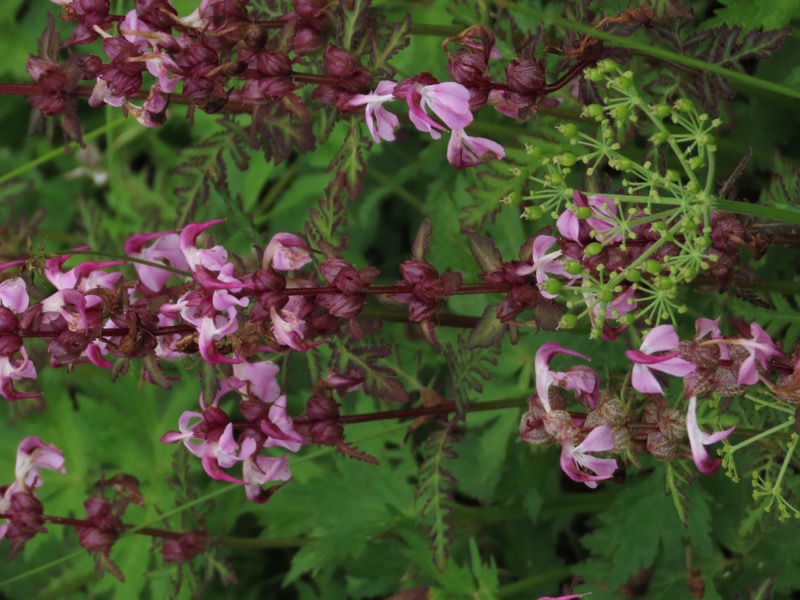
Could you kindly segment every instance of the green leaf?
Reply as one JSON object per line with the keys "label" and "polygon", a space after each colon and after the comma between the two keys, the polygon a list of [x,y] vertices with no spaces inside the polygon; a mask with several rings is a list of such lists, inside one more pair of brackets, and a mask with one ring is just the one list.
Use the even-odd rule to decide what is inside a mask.
{"label": "green leaf", "polygon": [[732,25],[738,25],[746,29],[777,29],[789,26],[793,18],[796,18],[800,10],[800,0],[775,0],[766,3],[754,2],[747,0],[719,0],[724,7],[715,10],[714,17],[706,21],[703,25],[710,26],[715,26],[723,24]]}
{"label": "green leaf", "polygon": [[502,338],[508,329],[507,324],[501,322],[496,315],[497,305],[491,304],[486,307],[479,321],[472,330],[465,346],[469,349],[486,348],[494,347]]}

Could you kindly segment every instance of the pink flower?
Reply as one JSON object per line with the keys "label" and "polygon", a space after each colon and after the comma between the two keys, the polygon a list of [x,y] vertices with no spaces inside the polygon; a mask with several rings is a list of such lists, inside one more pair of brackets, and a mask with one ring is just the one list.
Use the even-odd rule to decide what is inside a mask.
{"label": "pink flower", "polygon": [[427,114],[426,110],[429,105],[434,114],[442,120],[449,129],[464,129],[473,119],[469,106],[470,93],[463,85],[453,82],[443,83],[425,86],[418,84],[409,87],[406,96],[407,103],[409,107],[409,118],[418,130],[429,134],[435,139],[439,139],[445,127],[436,122]]}
{"label": "pink flower", "polygon": [[3,281],[0,285],[0,305],[5,307],[17,314],[21,314],[28,308],[29,300],[26,284],[22,278],[16,278]]}
{"label": "pink flower", "polygon": [[287,233],[279,233],[274,235],[265,250],[262,261],[262,269],[267,269],[271,267],[276,270],[284,271],[289,270],[295,270],[300,268],[307,264],[312,260],[305,243],[297,236]]}
{"label": "pink flower", "polygon": [[288,455],[276,458],[259,455],[255,455],[244,459],[242,466],[246,494],[249,500],[256,503],[264,503],[271,497],[271,493],[262,490],[261,485],[274,481],[287,481],[292,477],[288,465]]}
{"label": "pink flower", "polygon": [[[662,394],[663,390],[651,370],[655,370],[682,377],[695,370],[695,366],[691,363],[678,357],[679,339],[672,325],[662,325],[652,329],[644,339],[639,350],[632,350],[626,351],[626,355],[634,364],[632,378],[632,386],[641,393],[655,393]],[[667,355],[653,356],[654,352],[669,351]]]}
{"label": "pink flower", "polygon": [[22,355],[22,359],[14,359],[8,356],[0,356],[0,394],[7,400],[13,402],[21,399],[39,397],[42,393],[21,393],[14,389],[13,382],[23,379],[36,379],[36,368],[30,360],[24,347],[19,350]]}
{"label": "pink flower", "polygon": [[394,131],[399,125],[398,117],[382,107],[385,102],[394,100],[393,91],[397,84],[391,81],[380,81],[373,94],[357,94],[350,100],[350,105],[355,106],[366,105],[365,114],[366,121],[369,132],[376,143],[380,143],[381,139],[388,141],[395,141]]}
{"label": "pink flower", "polygon": [[64,474],[65,470],[63,453],[54,446],[43,443],[41,439],[35,436],[29,436],[20,441],[17,452],[15,472],[15,481],[20,490],[37,488],[42,484],[40,474],[41,469],[54,470]]}
{"label": "pink flower", "polygon": [[[705,336],[710,334],[711,340],[719,340],[723,339],[719,326],[720,317],[714,320],[703,318],[696,319],[696,332],[695,341],[702,340]],[[730,351],[726,344],[720,343],[718,346],[721,360],[730,360]]]}
{"label": "pink flower", "polygon": [[[538,349],[535,356],[535,366],[536,388],[538,399],[548,413],[551,409],[549,398],[549,389],[555,382],[564,387],[571,385],[572,389],[583,388],[584,373],[579,373],[574,375],[568,372],[554,372],[550,370],[549,364],[553,356],[560,354],[575,356],[588,360],[588,357],[580,353],[568,349],[555,342],[547,342]],[[578,377],[582,381],[572,381],[573,377]]]}
{"label": "pink flower", "polygon": [[473,167],[482,164],[492,159],[502,160],[505,155],[504,149],[500,144],[485,138],[467,136],[463,129],[452,129],[447,151],[447,158],[450,163],[457,168]]}
{"label": "pink flower", "polygon": [[262,361],[253,363],[246,362],[233,365],[233,374],[242,387],[237,387],[239,392],[265,403],[274,403],[281,395],[281,390],[276,378],[279,367],[270,361]]}
{"label": "pink flower", "polygon": [[756,368],[756,361],[758,361],[762,368],[766,369],[771,358],[777,357],[782,355],[773,342],[768,334],[755,321],[750,327],[752,339],[748,340],[741,340],[737,343],[742,346],[749,352],[749,356],[741,365],[737,381],[738,385],[753,385],[758,382],[758,374]]}
{"label": "pink flower", "polygon": [[583,597],[589,595],[589,593],[584,594],[571,594],[563,596],[555,597],[541,597],[536,600],[575,600]]}
{"label": "pink flower", "polygon": [[517,275],[523,276],[535,273],[538,286],[542,295],[546,298],[554,298],[557,296],[542,289],[542,284],[549,278],[548,273],[556,275],[564,274],[564,266],[558,258],[562,255],[562,251],[558,250],[547,254],[547,251],[556,241],[555,237],[547,235],[539,235],[533,240],[532,259],[532,265],[523,265],[517,268]]}
{"label": "pink flower", "polygon": [[705,474],[712,474],[720,465],[722,461],[719,459],[712,459],[704,447],[727,438],[734,431],[735,426],[728,429],[711,434],[707,434],[700,429],[696,415],[697,401],[696,395],[690,398],[686,421],[686,427],[692,453],[693,460],[700,471]]}
{"label": "pink flower", "polygon": [[556,226],[563,237],[582,244],[590,237],[590,231],[595,231],[594,239],[604,243],[621,241],[621,235],[617,233],[604,234],[608,230],[614,228],[617,220],[618,210],[612,199],[603,196],[595,195],[587,196],[576,190],[573,195],[575,207],[590,207],[591,215],[584,221],[578,218],[572,210],[565,210],[556,221]]}
{"label": "pink flower", "polygon": [[[179,244],[179,236],[173,230],[144,234],[135,234],[127,239],[124,246],[125,252],[129,257],[164,264],[180,270],[188,270],[188,264]],[[146,289],[152,292],[160,292],[173,274],[167,270],[156,267],[134,263],[140,282]],[[156,240],[146,248],[144,244]]]}
{"label": "pink flower", "polygon": [[[597,481],[608,479],[612,477],[614,472],[617,468],[616,460],[595,458],[591,453],[609,451],[614,448],[614,437],[610,429],[606,426],[599,426],[592,430],[586,437],[581,444],[576,447],[571,443],[567,442],[563,446],[560,460],[562,469],[571,480],[578,482],[582,482],[592,489],[597,487]],[[589,474],[585,470],[592,471],[594,475]]]}

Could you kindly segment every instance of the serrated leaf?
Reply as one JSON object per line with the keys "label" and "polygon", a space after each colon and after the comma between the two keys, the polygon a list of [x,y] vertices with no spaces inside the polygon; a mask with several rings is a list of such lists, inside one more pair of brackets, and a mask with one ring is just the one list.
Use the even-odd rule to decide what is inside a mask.
{"label": "serrated leaf", "polygon": [[493,304],[486,307],[477,325],[472,329],[466,343],[467,349],[488,348],[494,346],[500,341],[505,334],[508,328],[507,324],[501,322],[496,315],[497,305]]}
{"label": "serrated leaf", "polygon": [[713,18],[706,21],[709,26],[724,24],[729,25],[738,25],[746,29],[776,29],[789,26],[792,19],[797,17],[800,10],[800,0],[783,0],[765,3],[754,2],[747,0],[720,0],[720,4],[724,6],[715,10]]}
{"label": "serrated leaf", "polygon": [[392,57],[400,51],[408,46],[410,40],[411,28],[411,17],[410,13],[406,13],[404,17],[399,21],[394,22],[388,34],[384,33],[372,37],[372,58],[370,66],[371,72],[383,79],[389,78],[394,75],[395,70],[388,66],[388,62]]}
{"label": "serrated leaf", "polygon": [[503,263],[501,255],[494,241],[478,234],[471,230],[467,230],[466,233],[468,237],[470,245],[470,249],[478,265],[482,272],[487,273],[502,268]]}

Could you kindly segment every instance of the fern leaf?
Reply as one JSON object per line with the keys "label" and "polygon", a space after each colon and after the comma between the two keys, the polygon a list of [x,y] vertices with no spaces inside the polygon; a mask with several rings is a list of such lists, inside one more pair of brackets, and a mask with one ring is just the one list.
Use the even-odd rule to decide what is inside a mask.
{"label": "fern leaf", "polygon": [[423,451],[424,461],[419,470],[420,483],[415,495],[420,504],[420,516],[426,519],[431,517],[432,523],[429,535],[434,564],[441,573],[446,570],[449,557],[452,525],[448,519],[451,513],[454,502],[451,488],[455,483],[455,477],[445,468],[444,463],[457,457],[452,445],[454,441],[453,434],[459,417],[454,417],[441,429],[431,434],[424,444]]}
{"label": "fern leaf", "polygon": [[376,78],[383,79],[392,78],[395,74],[395,69],[388,65],[388,61],[401,50],[407,47],[410,41],[411,27],[411,15],[407,12],[403,19],[392,24],[388,32],[382,32],[371,36],[372,58],[369,64],[369,68]]}
{"label": "fern leaf", "polygon": [[[728,69],[740,72],[746,72],[742,62],[746,60],[768,60],[780,47],[785,39],[792,31],[788,28],[765,31],[754,29],[742,34],[742,27],[725,25],[709,30],[697,30],[683,34],[688,25],[686,21],[674,20],[664,27],[656,28],[659,36],[673,45],[676,52]],[[708,110],[713,110],[719,104],[719,97],[732,98],[737,92],[728,79],[721,75],[704,70],[689,75],[677,81],[670,81],[667,85],[681,87],[683,92],[700,100]]]}
{"label": "fern leaf", "polygon": [[249,154],[247,150],[249,139],[246,131],[230,119],[220,119],[219,124],[221,129],[199,143],[187,148],[179,154],[187,159],[176,167],[175,172],[179,178],[186,180],[186,184],[175,188],[174,193],[184,202],[179,225],[183,225],[192,219],[198,207],[204,204],[208,200],[211,185],[224,195],[227,191],[227,168],[224,156],[229,155],[239,170],[245,170],[249,164]]}
{"label": "fern leaf", "polygon": [[451,375],[451,394],[456,404],[457,414],[463,415],[465,406],[469,403],[471,392],[483,393],[482,381],[490,381],[492,374],[492,367],[497,366],[497,358],[499,351],[499,344],[497,343],[489,347],[480,347],[470,348],[462,336],[458,336],[457,341],[457,347],[447,344],[444,353]]}
{"label": "fern leaf", "polygon": [[319,199],[317,207],[310,209],[309,220],[306,224],[306,232],[310,242],[326,254],[335,254],[345,248],[347,243],[344,231],[347,219],[346,196],[353,200],[358,196],[362,186],[365,169],[364,156],[368,143],[362,134],[357,121],[350,120],[350,127],[342,147],[330,164],[328,171],[333,173],[333,178],[326,187],[323,196]]}

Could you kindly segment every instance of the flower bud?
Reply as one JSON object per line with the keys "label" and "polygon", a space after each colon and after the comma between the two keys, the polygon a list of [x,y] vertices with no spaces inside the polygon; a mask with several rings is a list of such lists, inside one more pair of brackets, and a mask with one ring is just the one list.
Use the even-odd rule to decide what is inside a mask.
{"label": "flower bud", "polygon": [[206,534],[196,531],[190,531],[182,534],[179,538],[165,540],[161,550],[164,562],[187,562],[202,553],[207,546],[208,538]]}
{"label": "flower bud", "polygon": [[10,516],[8,520],[9,527],[6,536],[11,542],[25,542],[31,539],[38,533],[46,533],[44,526],[43,506],[40,502],[32,493],[22,492],[16,492],[11,497],[7,512]]}
{"label": "flower bud", "polygon": [[546,82],[544,70],[540,64],[534,60],[524,59],[512,59],[506,69],[506,77],[510,89],[515,92],[538,95],[542,93],[542,89]]}

